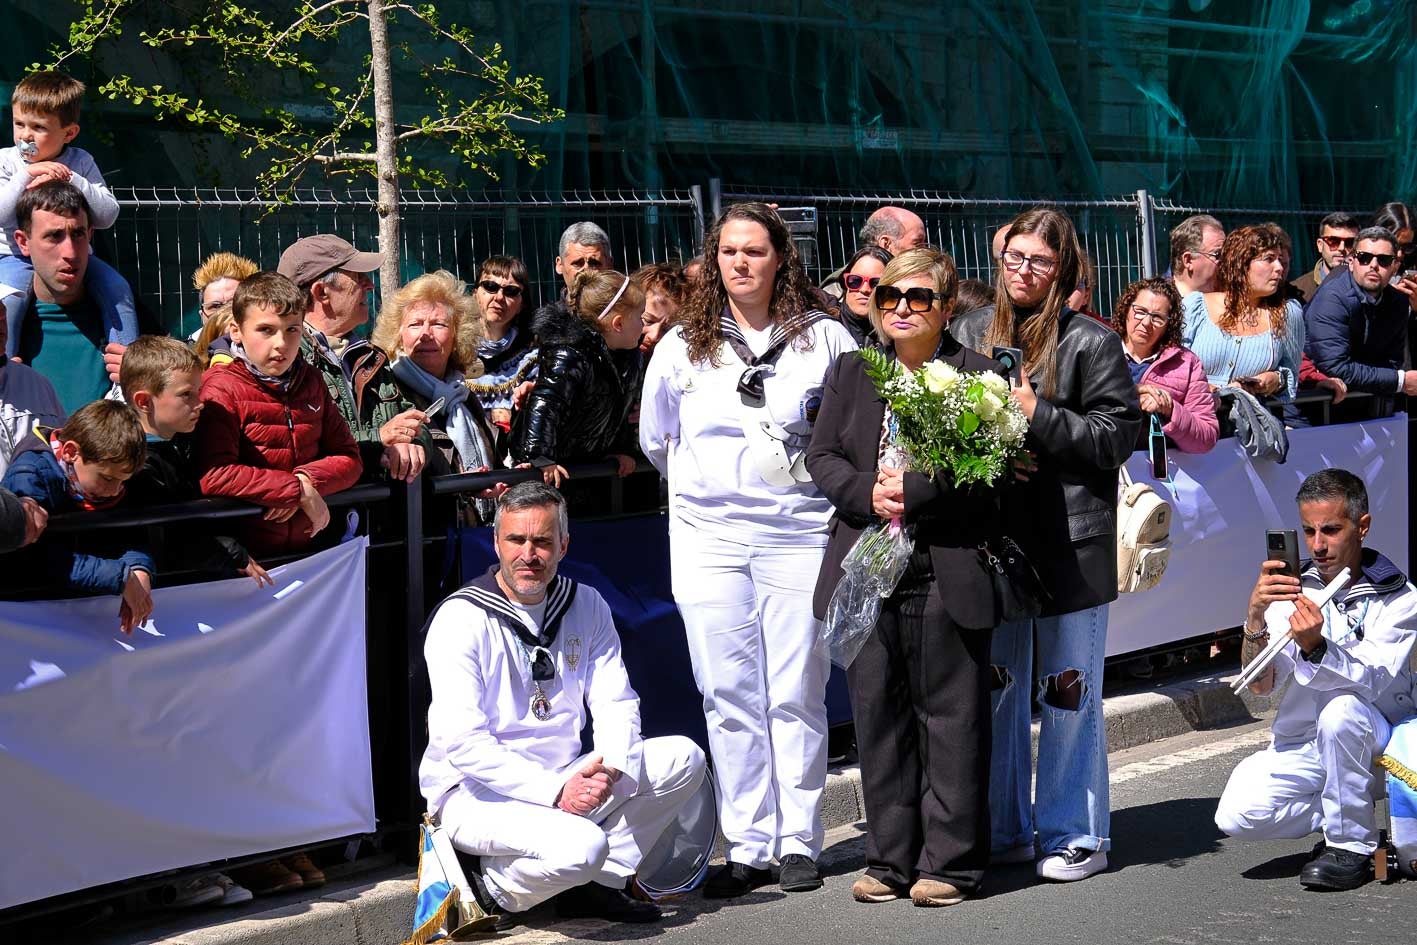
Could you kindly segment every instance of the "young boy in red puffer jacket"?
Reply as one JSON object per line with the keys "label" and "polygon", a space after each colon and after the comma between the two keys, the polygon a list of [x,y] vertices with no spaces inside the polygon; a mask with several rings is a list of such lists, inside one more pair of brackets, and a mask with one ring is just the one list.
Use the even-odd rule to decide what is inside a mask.
{"label": "young boy in red puffer jacket", "polygon": [[318,372],[309,366],[299,353],[306,298],[293,282],[275,272],[263,272],[242,281],[233,300],[233,362],[209,369],[201,385],[202,412],[195,432],[195,457],[203,494],[238,498],[268,508],[243,536],[253,555],[264,556],[296,552],[309,546],[314,536],[328,525],[331,518],[323,496],[354,486],[362,471],[358,446]]}

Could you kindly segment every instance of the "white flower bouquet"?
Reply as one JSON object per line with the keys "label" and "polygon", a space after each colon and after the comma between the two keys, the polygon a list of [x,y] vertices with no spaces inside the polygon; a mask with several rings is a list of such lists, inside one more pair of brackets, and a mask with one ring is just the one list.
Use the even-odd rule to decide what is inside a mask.
{"label": "white flower bouquet", "polygon": [[[992,485],[1004,475],[1022,449],[1028,423],[1021,409],[1009,394],[1008,382],[995,372],[962,372],[941,361],[930,361],[916,371],[906,371],[880,350],[863,349],[859,353],[867,363],[867,373],[891,411],[890,443],[882,457],[882,465],[932,474],[947,473],[957,486]],[[883,601],[894,591],[906,569],[914,544],[913,529],[897,520],[874,521],[864,529],[842,563],[844,573],[833,594],[817,647],[843,669],[855,659],[876,624]]]}

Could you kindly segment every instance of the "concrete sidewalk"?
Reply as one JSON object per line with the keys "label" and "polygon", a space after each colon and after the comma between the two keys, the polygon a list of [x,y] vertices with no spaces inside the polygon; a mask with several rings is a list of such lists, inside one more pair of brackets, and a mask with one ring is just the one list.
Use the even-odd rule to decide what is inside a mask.
{"label": "concrete sidewalk", "polygon": [[[411,930],[415,875],[404,867],[391,867],[336,879],[317,893],[266,898],[237,909],[197,911],[153,919],[125,921],[123,927],[87,931],[68,940],[96,945],[308,945],[398,945]],[[1194,731],[1234,725],[1266,716],[1275,704],[1271,696],[1235,695],[1228,689],[1233,670],[1222,676],[1206,673],[1150,686],[1116,686],[1117,691],[1103,696],[1109,751],[1115,752]],[[823,802],[823,823],[828,830],[851,827],[863,819],[859,767],[853,765],[832,769]],[[546,935],[535,929],[516,929],[515,942],[531,945]],[[1039,725],[1034,721],[1035,748]]]}

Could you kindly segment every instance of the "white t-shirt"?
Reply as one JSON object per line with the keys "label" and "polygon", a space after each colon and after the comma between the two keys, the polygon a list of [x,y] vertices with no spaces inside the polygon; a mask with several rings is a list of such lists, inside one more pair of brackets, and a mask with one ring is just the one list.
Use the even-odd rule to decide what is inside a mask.
{"label": "white t-shirt", "polygon": [[[719,366],[691,363],[681,330],[675,329],[662,340],[648,366],[641,403],[640,444],[648,459],[669,479],[671,527],[682,525],[704,529],[725,540],[747,544],[790,545],[808,541],[824,543],[832,507],[811,482],[776,487],[763,480],[742,430],[743,407],[736,386],[746,367],[727,344],[723,345]],[[790,344],[763,380],[770,418],[790,435],[786,453],[792,460],[806,448],[820,403],[825,373],[839,354],[858,348],[848,331],[836,320],[823,319],[810,326],[811,347],[804,351]]]}

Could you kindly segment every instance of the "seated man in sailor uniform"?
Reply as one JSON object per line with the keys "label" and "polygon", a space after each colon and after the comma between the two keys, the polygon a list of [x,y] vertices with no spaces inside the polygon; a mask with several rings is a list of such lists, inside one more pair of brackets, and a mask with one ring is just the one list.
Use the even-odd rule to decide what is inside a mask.
{"label": "seated man in sailor uniform", "polygon": [[[1304,479],[1296,499],[1311,562],[1302,568],[1302,579],[1278,573],[1283,562],[1266,560],[1250,600],[1241,663],[1248,664],[1267,645],[1270,635],[1288,634],[1292,640],[1250,686],[1259,695],[1292,676],[1274,720],[1272,746],[1244,760],[1233,770],[1214,817],[1222,832],[1242,840],[1299,839],[1321,829],[1324,837],[1299,875],[1302,886],[1318,889],[1353,889],[1368,881],[1378,834],[1375,815],[1373,761],[1385,748],[1393,726],[1414,713],[1413,677],[1408,664],[1417,626],[1417,590],[1388,558],[1362,545],[1371,523],[1363,480],[1342,469],[1327,469]],[[1321,590],[1346,568],[1351,580],[1321,609],[1299,590]]]}
{"label": "seated man in sailor uniform", "polygon": [[[624,890],[641,860],[699,786],[705,774],[705,755],[690,739],[678,736],[641,739],[638,697],[629,684],[609,606],[596,590],[556,574],[568,544],[566,504],[559,492],[539,482],[523,482],[498,499],[494,528],[498,566],[444,600],[429,621],[424,649],[433,694],[428,716],[429,742],[420,767],[420,789],[456,849],[481,857],[480,880],[470,878],[490,913],[520,913],[556,895],[559,915],[651,923],[661,917],[658,906],[628,897]],[[583,755],[580,737],[588,709],[593,719],[594,751]]]}

